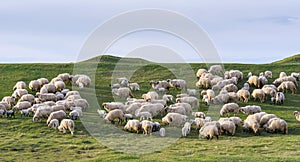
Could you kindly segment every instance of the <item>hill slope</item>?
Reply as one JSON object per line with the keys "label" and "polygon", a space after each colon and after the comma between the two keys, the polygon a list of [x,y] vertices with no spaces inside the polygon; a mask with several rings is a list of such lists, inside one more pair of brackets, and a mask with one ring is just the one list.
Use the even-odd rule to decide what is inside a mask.
{"label": "hill slope", "polygon": [[273,62],[273,63],[282,64],[289,64],[296,63],[300,63],[300,54],[296,54],[298,55],[294,55],[283,59],[278,61]]}

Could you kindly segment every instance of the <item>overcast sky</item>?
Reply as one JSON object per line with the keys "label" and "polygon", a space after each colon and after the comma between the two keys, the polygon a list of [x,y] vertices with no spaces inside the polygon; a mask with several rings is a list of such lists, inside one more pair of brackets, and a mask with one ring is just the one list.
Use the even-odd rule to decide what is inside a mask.
{"label": "overcast sky", "polygon": [[[4,63],[19,62],[75,62],[82,46],[90,34],[105,22],[115,16],[128,11],[139,9],[150,8],[165,9],[179,13],[191,19],[206,31],[218,50],[223,62],[260,63],[266,63],[287,57],[300,52],[300,9],[299,11],[300,1],[295,0],[275,1],[268,0],[264,1],[215,0],[199,1],[180,1],[176,0],[170,1],[144,1],[136,0],[118,1],[114,0],[104,1],[95,0],[85,1],[63,1],[53,0],[49,1],[27,0],[0,0],[0,62]],[[190,62],[198,62],[203,61],[198,58],[192,57],[193,50],[183,42],[165,33],[150,31],[139,32],[128,35],[117,41],[107,51],[111,54],[122,56],[127,56],[132,49],[142,47],[146,45],[159,45],[172,49],[163,51],[176,51],[183,55],[184,59]],[[154,53],[161,50],[153,50]],[[153,55],[162,55],[157,53]],[[153,48],[145,48],[149,50]]]}

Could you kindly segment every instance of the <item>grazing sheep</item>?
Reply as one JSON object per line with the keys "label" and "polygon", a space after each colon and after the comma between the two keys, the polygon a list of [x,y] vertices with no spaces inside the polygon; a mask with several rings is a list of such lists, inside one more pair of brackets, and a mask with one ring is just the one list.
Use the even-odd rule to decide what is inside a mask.
{"label": "grazing sheep", "polygon": [[213,100],[211,99],[215,97],[215,92],[213,90],[209,89],[206,90],[202,92],[204,93],[201,92],[201,95],[206,95],[208,100],[209,101]]}
{"label": "grazing sheep", "polygon": [[239,100],[244,101],[242,102],[247,103],[250,99],[250,92],[248,90],[242,89],[237,92],[237,97],[238,95]]}
{"label": "grazing sheep", "polygon": [[224,105],[223,105],[220,111],[220,115],[223,116],[227,115],[231,112],[233,112],[235,116],[239,113],[239,105],[235,103],[228,103]]}
{"label": "grazing sheep", "polygon": [[61,78],[63,80],[61,81],[68,82],[71,80],[71,75],[68,73],[61,73],[63,74],[59,74],[57,77],[57,78]]}
{"label": "grazing sheep", "polygon": [[54,84],[46,84],[41,88],[45,87],[46,88],[48,93],[55,93],[56,92],[56,88]]}
{"label": "grazing sheep", "polygon": [[63,119],[61,122],[59,128],[58,126],[58,130],[64,132],[62,133],[66,133],[66,129],[67,129],[71,132],[72,136],[74,133],[75,125],[73,120],[69,119]]}
{"label": "grazing sheep", "polygon": [[224,133],[228,134],[229,133],[233,136],[235,133],[236,127],[234,122],[229,120],[221,122],[220,123],[221,127],[221,131],[220,133],[226,132]]}
{"label": "grazing sheep", "polygon": [[114,110],[113,110],[109,112],[108,113],[105,117],[104,119],[106,122],[110,122],[114,124],[114,120],[117,119],[119,119],[118,124],[121,124],[124,118],[124,114],[122,110],[116,109]]}
{"label": "grazing sheep", "polygon": [[26,89],[26,83],[23,81],[18,81],[13,88],[13,92],[14,91],[18,89]]}
{"label": "grazing sheep", "polygon": [[272,72],[270,71],[265,71],[264,74],[265,77],[268,78],[272,78]]}
{"label": "grazing sheep", "polygon": [[22,117],[23,116],[28,116],[29,118],[31,110],[32,109],[23,109],[20,111]]}
{"label": "grazing sheep", "polygon": [[252,130],[254,134],[254,135],[258,135],[260,134],[259,131],[259,124],[251,115],[249,116],[245,119],[243,127],[243,131],[248,131]]}
{"label": "grazing sheep", "polygon": [[265,94],[263,90],[261,89],[254,89],[251,95],[252,95],[253,98],[256,99],[258,98],[259,99],[261,103],[263,103],[265,98]]}
{"label": "grazing sheep", "polygon": [[169,124],[171,126],[179,126],[183,124],[183,123],[187,121],[188,117],[186,115],[182,115],[177,113],[169,113],[164,117],[162,118],[162,122],[165,123]]}
{"label": "grazing sheep", "polygon": [[12,97],[13,97],[17,99],[20,99],[23,95],[28,94],[28,91],[25,89],[17,89],[13,92]]}
{"label": "grazing sheep", "polygon": [[65,98],[66,100],[69,96],[74,95],[79,95],[80,97],[80,93],[77,91],[70,91],[66,93]]}
{"label": "grazing sheep", "polygon": [[170,83],[166,81],[160,81],[154,82],[156,81],[150,81],[150,85],[151,85],[153,89],[158,90],[159,88],[163,88],[167,90],[169,90],[171,87]]}
{"label": "grazing sheep", "polygon": [[48,123],[53,119],[61,120],[65,118],[66,117],[66,113],[62,110],[57,111],[51,112],[47,120],[46,124],[50,124]]}
{"label": "grazing sheep", "polygon": [[151,113],[152,117],[154,117],[161,113],[163,113],[165,108],[164,109],[164,105],[160,103],[156,103],[154,104],[150,104],[142,105],[140,109],[138,109],[135,113],[136,117],[140,112],[147,112]]}
{"label": "grazing sheep", "polygon": [[197,73],[196,74],[197,78],[199,78],[203,75],[201,74],[207,73],[209,72],[205,69],[198,69]]}
{"label": "grazing sheep", "polygon": [[265,114],[267,115],[263,115],[260,120],[259,123],[262,128],[265,124],[267,124],[269,120],[273,118],[277,118],[278,117],[274,114]]}
{"label": "grazing sheep", "polygon": [[297,81],[294,77],[290,76],[285,77],[276,79],[273,83],[275,86],[279,86],[282,82],[289,81],[293,82],[295,85],[296,86],[298,86],[298,82]]}
{"label": "grazing sheep", "polygon": [[252,114],[261,112],[261,107],[260,106],[252,105],[247,105],[249,106],[241,107],[240,109],[241,113],[242,111],[243,113],[249,115],[247,114]]}
{"label": "grazing sheep", "polygon": [[210,79],[208,78],[200,78],[198,82],[196,82],[196,87],[198,87],[202,88],[207,89],[213,86],[212,85],[212,84]]}
{"label": "grazing sheep", "polygon": [[294,72],[292,73],[291,74],[292,78],[293,76],[298,82],[299,80],[300,73],[296,73]]}
{"label": "grazing sheep", "polygon": [[134,97],[131,91],[128,87],[121,87],[123,88],[116,89],[112,89],[112,94],[119,97],[120,98],[128,98],[130,95],[130,97]]}
{"label": "grazing sheep", "polygon": [[57,77],[54,78],[50,81],[51,82],[49,83],[54,85],[56,83],[54,82],[63,81],[61,78]]}
{"label": "grazing sheep", "polygon": [[221,89],[226,91],[229,92],[237,92],[238,91],[238,87],[236,85],[232,84],[227,84],[229,85],[226,85]]}
{"label": "grazing sheep", "polygon": [[266,84],[268,83],[268,81],[266,77],[264,76],[259,76],[258,80],[259,78],[259,81],[260,85],[259,83],[260,87],[261,87]]}
{"label": "grazing sheep", "polygon": [[54,83],[54,85],[56,89],[56,91],[63,91],[61,90],[65,89],[66,86],[64,82],[62,81],[58,81]]}
{"label": "grazing sheep", "polygon": [[122,86],[121,85],[117,83],[118,84],[110,84],[108,85],[112,88],[110,89],[118,89]]}
{"label": "grazing sheep", "polygon": [[37,97],[43,102],[48,101],[52,101],[56,102],[57,100],[57,96],[55,94],[51,93],[47,93],[45,94],[37,94]]}
{"label": "grazing sheep", "polygon": [[63,100],[64,98],[64,94],[60,92],[56,92],[55,95],[57,96],[57,100]]}
{"label": "grazing sheep", "polygon": [[213,65],[209,68],[208,72],[214,75],[217,75],[222,76],[223,74],[223,69],[221,65]]}
{"label": "grazing sheep", "polygon": [[48,93],[48,89],[44,86],[40,89],[39,93],[41,94],[45,94]]}
{"label": "grazing sheep", "polygon": [[[258,122],[260,123],[261,118],[265,115],[267,115],[267,113],[266,112],[259,112],[259,113],[255,113],[255,114],[251,115],[253,117],[253,119],[255,119]],[[250,116],[250,115],[249,116]],[[250,117],[249,117],[250,118]],[[261,125],[262,126],[262,125]]]}
{"label": "grazing sheep", "polygon": [[185,80],[179,79],[175,79],[171,80],[167,80],[167,83],[168,81],[171,87],[175,87],[177,89],[186,90],[187,89],[187,85]]}
{"label": "grazing sheep", "polygon": [[271,96],[269,97],[271,98],[276,96],[276,89],[275,89],[268,87],[263,87],[262,89],[265,94],[265,96],[267,95]]}
{"label": "grazing sheep", "polygon": [[131,121],[133,119],[133,115],[131,114],[124,114],[125,121],[127,122],[129,118]]}
{"label": "grazing sheep", "polygon": [[242,90],[248,90],[249,92],[250,86],[248,83],[244,83],[243,88],[242,86]]}
{"label": "grazing sheep", "polygon": [[212,140],[215,135],[218,140],[219,133],[218,128],[214,125],[209,125],[207,126],[203,126],[199,131],[199,138],[204,137],[208,139],[206,140]]}
{"label": "grazing sheep", "polygon": [[152,132],[156,132],[160,130],[160,123],[159,122],[155,122],[153,123]]}
{"label": "grazing sheep", "polygon": [[59,121],[57,119],[53,119],[49,122],[48,127],[55,129],[57,129],[59,126]]}
{"label": "grazing sheep", "polygon": [[83,111],[85,111],[89,108],[89,104],[87,100],[85,99],[77,99],[73,101],[75,102],[74,103],[75,107],[81,107]]}
{"label": "grazing sheep", "polygon": [[195,118],[200,118],[205,119],[205,113],[203,112],[193,112],[192,115],[194,115]]}
{"label": "grazing sheep", "polygon": [[40,82],[36,80],[31,80],[33,81],[30,81],[29,85],[29,89],[32,91],[34,91],[38,92],[39,91],[41,87]]}
{"label": "grazing sheep", "polygon": [[4,102],[8,104],[8,106],[9,104],[11,108],[14,104],[15,106],[15,101],[16,103],[15,98],[16,97],[10,96],[5,96],[4,98],[3,96],[2,102]]}
{"label": "grazing sheep", "polygon": [[80,88],[82,88],[87,87],[91,85],[91,80],[89,76],[81,74],[78,75],[72,76],[71,77],[72,83],[79,87]]}
{"label": "grazing sheep", "polygon": [[138,134],[141,129],[141,125],[140,121],[136,120],[128,120],[128,121],[124,127],[124,130],[130,131],[134,131]]}
{"label": "grazing sheep", "polygon": [[129,83],[129,86],[132,91],[139,91],[140,89],[140,87],[138,83]]}
{"label": "grazing sheep", "polygon": [[256,76],[250,76],[247,82],[249,85],[253,85],[258,88],[260,88],[260,82],[258,77]]}
{"label": "grazing sheep", "polygon": [[138,112],[140,113],[136,114],[136,117],[140,118],[140,121],[147,120],[148,120],[152,121],[152,117],[151,113],[150,113],[146,111],[144,112]]}
{"label": "grazing sheep", "polygon": [[37,109],[33,117],[33,122],[35,122],[39,119],[41,119],[50,115],[53,111],[52,107],[48,106],[43,106],[38,108]]}
{"label": "grazing sheep", "polygon": [[186,137],[189,133],[190,134],[191,127],[191,123],[187,122],[186,121],[182,129],[182,137]]}
{"label": "grazing sheep", "polygon": [[31,103],[31,104],[35,102],[35,97],[31,94],[26,94],[24,95],[20,98],[18,102],[27,101]]}
{"label": "grazing sheep", "polygon": [[0,109],[7,110],[11,109],[11,106],[5,102],[3,101],[1,101],[0,104]]}
{"label": "grazing sheep", "polygon": [[300,123],[300,115],[298,111],[294,111],[294,113],[293,113],[297,121],[298,120]]}
{"label": "grazing sheep", "polygon": [[129,105],[126,105],[126,109],[125,112],[129,114],[135,114],[135,111],[139,109],[142,105],[141,103],[133,103]]}
{"label": "grazing sheep", "polygon": [[102,103],[103,108],[108,112],[115,109],[119,109],[123,111],[125,111],[125,105],[123,103],[119,102],[113,102],[107,103],[109,102],[106,102]]}
{"label": "grazing sheep", "polygon": [[170,112],[174,113],[178,113],[184,115],[186,115],[186,111],[184,107],[182,106],[178,106],[176,107],[170,107],[166,109],[168,113],[172,113]]}
{"label": "grazing sheep", "polygon": [[284,72],[280,72],[279,77],[280,78],[286,77],[288,75]]}
{"label": "grazing sheep", "polygon": [[185,108],[186,115],[191,115],[193,111],[191,105],[188,103],[176,103],[169,106],[171,108],[172,107],[176,107],[181,106]]}
{"label": "grazing sheep", "polygon": [[72,110],[69,114],[69,118],[73,120],[77,120],[79,118],[79,114],[77,110]]}
{"label": "grazing sheep", "polygon": [[190,96],[192,97],[188,97],[178,98],[176,100],[177,103],[186,103],[190,104],[192,108],[199,108],[199,102],[198,98],[194,97]]}
{"label": "grazing sheep", "polygon": [[161,137],[165,137],[165,128],[160,128],[159,133]]}
{"label": "grazing sheep", "polygon": [[42,88],[44,85],[49,83],[48,79],[44,78],[39,78],[41,79],[37,79],[37,80]]}
{"label": "grazing sheep", "polygon": [[152,135],[150,134],[152,134],[153,123],[152,122],[147,120],[143,120],[141,123],[141,127],[143,131],[143,134],[147,135],[148,134]]}
{"label": "grazing sheep", "polygon": [[157,92],[151,91],[152,92],[147,92],[147,93],[142,95],[142,98],[147,101],[149,101],[153,100],[158,99],[158,95]]}
{"label": "grazing sheep", "polygon": [[105,110],[102,110],[98,109],[97,112],[101,118],[104,118],[107,114]]}
{"label": "grazing sheep", "polygon": [[277,92],[276,95],[275,99],[274,96],[272,99],[271,97],[271,102],[281,105],[282,105],[285,99],[285,95],[281,92]]}
{"label": "grazing sheep", "polygon": [[220,94],[216,96],[216,97],[212,99],[212,103],[217,104],[224,104],[229,102],[230,97],[228,93],[220,93]]}
{"label": "grazing sheep", "polygon": [[17,111],[20,110],[30,108],[32,106],[31,103],[32,102],[25,101],[21,101],[17,103],[13,108],[13,110]]}
{"label": "grazing sheep", "polygon": [[275,133],[276,132],[282,132],[283,134],[287,134],[288,132],[288,126],[286,121],[282,119],[278,118],[274,118],[270,120],[269,120],[268,124],[265,126],[264,127],[267,132]]}
{"label": "grazing sheep", "polygon": [[243,78],[243,73],[241,71],[237,70],[229,70],[231,71],[226,71],[224,74],[225,79],[229,79],[233,77],[235,77],[239,80],[242,80]]}
{"label": "grazing sheep", "polygon": [[294,83],[290,81],[286,81],[282,82],[278,87],[277,90],[280,91],[286,92],[288,89],[291,90],[292,94],[296,94],[297,93],[297,89]]}

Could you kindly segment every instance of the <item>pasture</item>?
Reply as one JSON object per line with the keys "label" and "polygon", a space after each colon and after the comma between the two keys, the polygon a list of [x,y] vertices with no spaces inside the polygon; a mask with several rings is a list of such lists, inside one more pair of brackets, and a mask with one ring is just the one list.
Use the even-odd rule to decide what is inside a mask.
{"label": "pasture", "polygon": [[[20,117],[19,113],[13,119],[0,118],[0,160],[3,161],[114,161],[298,161],[300,158],[300,122],[296,121],[292,111],[300,110],[300,88],[298,88],[297,94],[286,93],[286,100],[283,105],[270,105],[269,100],[264,103],[260,103],[252,100],[246,104],[239,102],[240,106],[255,104],[261,106],[262,111],[275,114],[279,117],[287,121],[289,127],[289,131],[288,135],[278,134],[272,134],[261,131],[261,136],[255,136],[252,134],[244,132],[239,128],[235,136],[230,136],[222,135],[219,139],[210,141],[198,138],[198,132],[194,128],[189,136],[185,138],[181,138],[174,143],[167,147],[149,154],[137,155],[119,152],[103,145],[92,136],[89,133],[80,120],[75,120],[75,135],[65,134],[47,127],[44,121],[33,123],[31,117]],[[124,60],[121,64],[118,63],[121,58],[110,56],[102,56],[96,70],[96,74],[92,81],[96,94],[98,103],[113,101],[113,99],[109,85],[114,74],[122,75],[125,71],[127,67],[137,67],[137,69],[133,74],[129,81],[140,83],[141,91],[132,92],[136,98],[141,98],[141,95],[151,89],[150,80],[158,80],[175,79],[175,75],[169,69],[174,68],[183,73],[186,71],[180,63],[175,66],[171,64],[157,64],[138,59],[129,58]],[[31,80],[43,77],[50,79],[61,73],[73,73],[73,68],[74,64],[0,64],[1,75],[0,80],[0,99],[13,93],[12,88],[17,81],[22,80],[28,84]],[[270,84],[282,70],[288,74],[300,71],[300,62],[281,61],[276,63],[266,64],[224,64],[225,70],[238,69],[244,73],[244,79],[238,84],[239,89],[246,80],[247,73],[251,71],[252,73],[257,75],[261,72],[268,70],[273,71],[273,78],[268,80]],[[99,124],[103,124],[97,114],[98,105],[91,104],[89,110],[85,112],[82,120],[89,122],[88,117],[93,119],[92,121],[99,119]],[[98,61],[98,57],[79,64],[83,67],[82,71],[86,70],[88,76],[94,72],[89,69],[90,63],[94,63]],[[207,68],[206,64],[196,63],[191,63],[191,68],[194,73],[200,68]],[[95,91],[91,88],[87,88],[81,91],[84,95],[88,96]],[[209,107],[201,102],[199,111],[207,112]],[[180,91],[171,89],[169,93],[174,95],[180,93]],[[238,116],[245,120],[246,115],[240,113]],[[196,82],[191,82],[188,86],[194,86]],[[121,68],[115,69],[117,63]],[[72,85],[68,84],[68,88],[72,88]],[[118,127],[121,129],[125,123]]]}

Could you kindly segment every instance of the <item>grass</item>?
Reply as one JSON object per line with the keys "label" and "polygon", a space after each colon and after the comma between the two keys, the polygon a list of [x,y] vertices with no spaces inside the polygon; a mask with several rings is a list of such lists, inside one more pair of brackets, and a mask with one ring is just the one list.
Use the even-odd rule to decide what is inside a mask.
{"label": "grass", "polygon": [[[65,134],[49,128],[45,125],[45,121],[34,123],[32,121],[32,117],[21,117],[18,113],[14,119],[0,118],[0,161],[121,161],[298,161],[300,158],[300,152],[299,148],[300,142],[300,123],[294,119],[293,111],[300,110],[299,106],[300,90],[294,95],[289,93],[285,95],[287,99],[283,106],[271,105],[267,102],[261,103],[251,100],[247,105],[253,104],[260,105],[265,112],[269,113],[273,113],[287,121],[289,126],[289,135],[275,134],[270,134],[263,131],[261,136],[253,136],[252,134],[244,133],[239,127],[236,136],[221,136],[219,140],[208,141],[203,139],[199,139],[197,130],[193,130],[188,137],[177,139],[176,132],[173,137],[169,131],[170,146],[162,147],[160,143],[167,141],[156,136],[150,137],[145,137],[142,135],[134,136],[133,133],[120,136],[115,132],[121,131],[119,126],[115,129],[106,129],[106,126],[97,115],[96,112],[102,102],[114,101],[108,86],[117,76],[129,76],[130,80],[139,83],[142,91],[134,92],[135,97],[141,97],[141,95],[151,89],[149,82],[151,80],[161,80],[171,78],[182,77],[188,81],[189,87],[193,87],[196,80],[196,78],[189,76],[191,69],[193,73],[199,68],[207,68],[205,64],[192,63],[188,68],[186,64],[157,64],[138,59],[131,59],[108,56],[103,56],[84,62],[76,64],[0,64],[0,70],[2,74],[0,77],[0,98],[12,94],[12,88],[17,81],[22,80],[27,83],[31,80],[43,77],[50,79],[61,73],[84,73],[90,75],[93,81],[93,85],[89,88],[81,90],[81,94],[89,99],[91,105],[89,110],[85,113],[85,117],[80,120],[75,121],[76,128],[75,135]],[[245,75],[250,71],[256,74],[266,70],[272,70],[274,78],[269,80],[269,84],[282,71],[289,73],[299,71],[299,63],[285,63],[253,65],[247,64],[224,64],[225,70],[236,69],[241,70]],[[147,149],[147,144],[156,140],[158,148],[153,152],[141,155],[137,154],[124,153],[103,145],[106,142],[115,141],[111,144],[122,149],[124,144],[130,145],[132,141],[126,138],[133,136],[136,143],[129,147],[136,152]],[[200,102],[200,111],[208,112],[209,107]],[[170,90],[170,94],[176,94],[181,92],[178,90]],[[246,81],[245,79],[239,83],[239,87]],[[246,115],[238,114],[244,120]],[[97,98],[92,98],[95,91]],[[135,69],[131,74],[127,71]],[[67,88],[73,88],[69,83]],[[241,107],[245,103],[238,103]],[[155,121],[161,121],[157,117]],[[93,68],[98,68],[94,72]],[[103,129],[105,132],[98,131]],[[92,74],[96,72],[95,76]]]}

